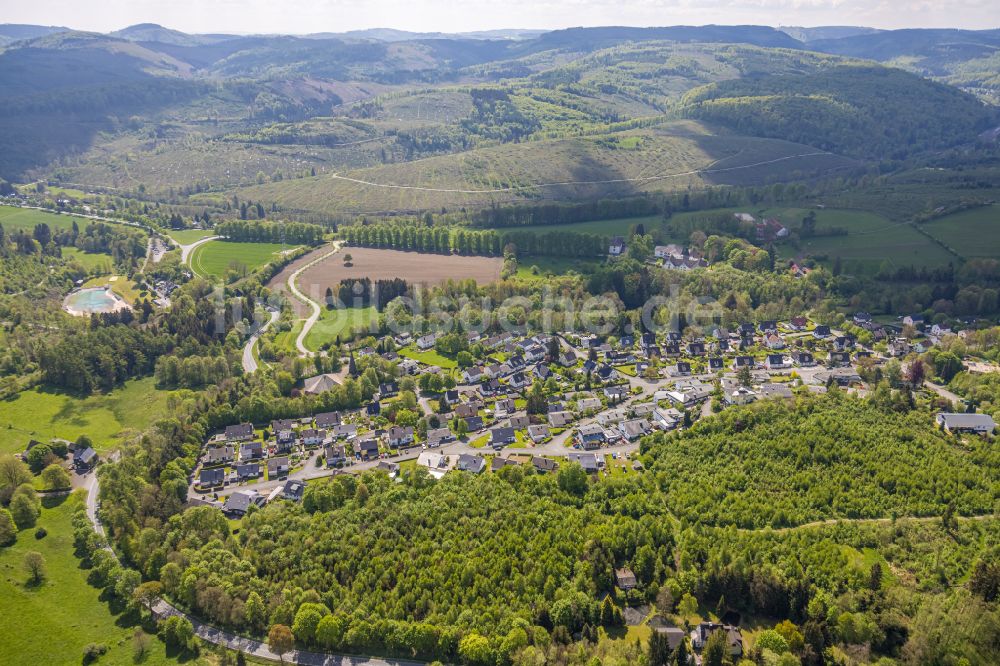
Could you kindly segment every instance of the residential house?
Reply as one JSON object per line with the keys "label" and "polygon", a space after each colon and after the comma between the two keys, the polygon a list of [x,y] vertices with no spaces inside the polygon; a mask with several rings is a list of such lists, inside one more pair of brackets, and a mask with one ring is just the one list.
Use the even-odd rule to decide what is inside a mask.
{"label": "residential house", "polygon": [[807,351],[793,351],[791,354],[791,358],[795,364],[801,367],[808,367],[816,365],[816,362],[812,353]]}
{"label": "residential house", "polygon": [[772,350],[780,350],[785,348],[786,344],[783,337],[775,333],[769,333],[764,336],[764,342],[765,346]]}
{"label": "residential house", "polygon": [[526,387],[532,382],[524,373],[519,371],[514,373],[509,380],[509,384],[512,388],[519,389]]}
{"label": "residential house", "polygon": [[651,429],[649,422],[645,419],[635,419],[620,423],[618,427],[624,438],[631,442],[649,433]]}
{"label": "residential house", "polygon": [[326,412],[315,415],[315,421],[316,427],[322,429],[329,429],[341,424],[342,418],[340,412]]}
{"label": "residential house", "polygon": [[791,389],[787,384],[777,383],[766,383],[759,386],[757,393],[763,398],[792,398],[793,396]]}
{"label": "residential house", "polygon": [[600,409],[602,407],[602,403],[600,399],[596,397],[585,397],[577,400],[577,407],[578,411],[583,412],[590,410]]}
{"label": "residential house", "polygon": [[485,396],[493,396],[504,392],[503,388],[498,379],[494,378],[487,381],[480,385],[480,392]]}
{"label": "residential house", "polygon": [[630,414],[634,417],[646,417],[652,414],[656,407],[655,403],[650,402],[646,403],[636,403],[630,406],[629,409]]}
{"label": "residential house", "polygon": [[739,628],[734,626],[720,624],[712,622],[702,622],[690,632],[692,647],[699,652],[703,649],[711,635],[716,632],[724,632],[726,636],[726,641],[729,655],[733,657],[740,657],[743,653],[743,639]]}
{"label": "residential house", "polygon": [[219,467],[217,468],[202,469],[199,478],[199,485],[203,488],[212,488],[224,485],[225,479],[225,472],[224,468]]}
{"label": "residential house", "polygon": [[438,338],[438,333],[432,333],[419,337],[415,343],[419,350],[426,351],[433,348]]}
{"label": "residential house", "polygon": [[824,339],[832,335],[830,327],[827,325],[817,325],[814,329],[812,333],[813,337],[817,339]]}
{"label": "residential house", "polygon": [[806,329],[808,325],[808,319],[802,316],[792,317],[789,323],[789,328],[796,331],[801,331]]}
{"label": "residential house", "polygon": [[569,350],[562,353],[559,358],[559,364],[564,367],[569,367],[574,366],[577,360],[577,357],[574,351]]}
{"label": "residential house", "polygon": [[687,350],[688,354],[693,355],[700,356],[706,354],[706,348],[704,342],[690,342],[687,346]]}
{"label": "residential house", "polygon": [[381,411],[381,405],[378,400],[374,400],[366,405],[366,414],[369,416],[378,416]]}
{"label": "residential house", "polygon": [[616,371],[609,365],[603,364],[597,368],[597,377],[602,381],[609,381],[616,377],[617,375]]}
{"label": "residential house", "polygon": [[414,430],[412,426],[402,427],[394,426],[389,429],[388,436],[388,442],[390,447],[397,448],[408,446],[414,442]]}
{"label": "residential house", "polygon": [[443,443],[452,441],[455,439],[453,434],[450,429],[445,427],[427,430],[426,441],[428,447],[433,448],[439,447]]}
{"label": "residential house", "polygon": [[339,444],[330,444],[325,449],[325,459],[327,467],[336,467],[343,466],[347,461],[347,457],[344,446]]}
{"label": "residential house", "polygon": [[917,328],[921,328],[925,322],[925,317],[921,314],[914,314],[912,315],[908,315],[903,317],[902,321],[904,325],[913,326]]}
{"label": "residential house", "polygon": [[762,334],[775,333],[777,332],[777,322],[773,320],[764,320],[759,325],[759,329]]}
{"label": "residential house", "polygon": [[227,463],[234,461],[235,457],[235,447],[231,445],[223,445],[225,446],[211,447],[205,453],[204,464],[209,465],[215,465]]}
{"label": "residential house", "polygon": [[260,506],[263,502],[263,497],[255,490],[238,490],[227,497],[223,508],[223,512],[232,517],[242,517],[249,510],[250,506]]}
{"label": "residential house", "polygon": [[532,456],[531,461],[532,466],[535,468],[536,472],[542,473],[555,472],[558,468],[558,463],[552,459],[539,456]]}
{"label": "residential house", "polygon": [[756,332],[756,326],[749,322],[743,322],[738,326],[737,332],[740,337],[752,337]]}
{"label": "residential house", "polygon": [[493,458],[490,467],[494,473],[505,467],[516,467],[521,464],[516,461],[508,458],[504,458],[498,455]]}
{"label": "residential house", "polygon": [[494,406],[494,412],[497,417],[505,416],[516,411],[515,400],[508,398],[497,400]]}
{"label": "residential house", "polygon": [[326,430],[308,428],[300,431],[300,437],[304,446],[310,447],[320,445],[326,440],[327,434]]}
{"label": "residential house", "polygon": [[627,411],[624,409],[610,409],[597,414],[597,420],[604,427],[623,421],[627,419]]}
{"label": "residential house", "polygon": [[491,446],[494,448],[501,448],[506,445],[516,443],[516,438],[515,429],[510,427],[499,427],[491,429]]}
{"label": "residential house", "polygon": [[392,397],[398,394],[398,385],[394,382],[382,382],[379,387],[379,395],[381,399]]}
{"label": "residential house", "polygon": [[996,424],[990,415],[977,413],[942,413],[936,415],[936,423],[947,432],[954,434],[967,433],[982,435],[992,434],[996,428]]}
{"label": "residential house", "polygon": [[631,590],[637,587],[637,580],[635,574],[630,569],[626,567],[627,568],[615,569],[615,583],[618,588],[625,591]]}
{"label": "residential house", "polygon": [[609,246],[608,255],[614,257],[619,256],[623,254],[626,248],[625,240],[620,236],[616,236],[612,238]]}
{"label": "residential house", "polygon": [[850,353],[845,351],[831,351],[829,354],[829,365],[832,367],[845,367],[850,365]]}
{"label": "residential house", "polygon": [[790,365],[784,354],[768,354],[765,363],[765,367],[769,370],[773,370],[786,368]]}
{"label": "residential house", "polygon": [[466,418],[476,416],[478,411],[477,406],[472,403],[463,403],[455,406],[454,411],[456,415],[461,418]]}
{"label": "residential house", "polygon": [[747,387],[742,386],[738,386],[730,390],[724,391],[724,400],[727,404],[734,405],[744,405],[754,401],[757,397],[756,393]]}
{"label": "residential house", "polygon": [[278,478],[285,476],[290,472],[290,461],[287,456],[271,457],[267,461],[267,466],[268,478],[272,480]]}
{"label": "residential house", "polygon": [[443,477],[448,470],[450,464],[450,460],[448,456],[441,454],[424,451],[418,457],[417,464],[427,468],[431,476],[439,479]]}
{"label": "residential house", "polygon": [[688,376],[692,373],[692,368],[690,363],[686,361],[679,361],[673,367],[672,365],[669,371],[672,376]]}
{"label": "residential house", "polygon": [[675,341],[666,341],[662,346],[662,356],[667,357],[675,357],[679,356],[681,352],[680,343]]}
{"label": "residential house", "polygon": [[517,430],[522,430],[527,428],[530,424],[530,420],[528,416],[524,415],[525,416],[511,416],[509,419],[509,426]]}
{"label": "residential house", "polygon": [[603,391],[608,400],[616,402],[620,401],[627,397],[628,391],[627,387],[623,386],[610,386],[604,388]]}
{"label": "residential house", "polygon": [[653,410],[652,417],[653,423],[666,430],[670,430],[675,428],[681,423],[683,416],[680,411],[673,408],[663,409],[659,409]]}
{"label": "residential house", "polygon": [[290,479],[285,482],[282,488],[282,496],[286,499],[297,502],[302,500],[304,493],[306,484],[302,481],[298,480]]}
{"label": "residential house", "polygon": [[591,474],[597,473],[600,469],[604,462],[592,453],[570,453],[566,455],[568,461],[580,464],[584,471]]}
{"label": "residential house", "polygon": [[602,444],[606,442],[606,435],[603,428],[596,424],[582,426],[578,429],[577,438],[581,445],[586,449],[590,449],[599,448]]}
{"label": "residential house", "polygon": [[571,412],[565,411],[560,412],[555,412],[547,414],[547,420],[550,427],[555,428],[564,428],[574,420],[574,416]]}
{"label": "residential house", "polygon": [[367,438],[354,443],[355,454],[363,461],[368,461],[377,459],[379,456],[379,450],[377,441],[371,438]]}
{"label": "residential house", "polygon": [[547,439],[551,436],[549,427],[545,425],[530,425],[527,430],[529,438],[536,444],[538,444]]}
{"label": "residential house", "polygon": [[399,362],[398,366],[401,373],[408,375],[415,375],[419,370],[420,365],[416,360],[407,358],[405,358]]}
{"label": "residential house", "polygon": [[486,469],[486,463],[483,457],[473,454],[459,454],[456,466],[457,470],[469,472],[475,474],[480,474]]}
{"label": "residential house", "polygon": [[240,423],[242,424],[227,426],[225,430],[225,437],[227,441],[239,442],[252,440],[255,436],[253,425],[249,423]]}
{"label": "residential house", "polygon": [[250,463],[246,464],[240,464],[235,467],[236,477],[239,482],[245,482],[250,480],[259,478],[261,474],[261,466],[257,463]]}
{"label": "residential house", "polygon": [[720,357],[712,357],[708,359],[708,368],[709,372],[719,372],[724,370],[724,359]]}
{"label": "residential house", "polygon": [[339,382],[334,374],[330,373],[321,374],[303,379],[303,393],[311,395],[319,394],[330,390],[339,385]]}
{"label": "residential house", "polygon": [[257,441],[241,444],[239,457],[242,462],[259,459],[263,457],[263,444]]}
{"label": "residential house", "polygon": [[856,343],[854,336],[850,335],[842,335],[835,338],[833,342],[833,348],[838,351],[845,351],[853,348]]}
{"label": "residential house", "polygon": [[356,424],[345,424],[343,423],[332,428],[332,436],[336,439],[352,439],[356,437],[358,430]]}
{"label": "residential house", "polygon": [[465,418],[465,420],[467,427],[467,432],[472,433],[480,431],[484,428],[484,423],[482,417],[473,415]]}
{"label": "residential house", "polygon": [[752,369],[755,365],[754,357],[747,355],[739,355],[734,358],[733,368],[737,370],[744,367],[748,367]]}

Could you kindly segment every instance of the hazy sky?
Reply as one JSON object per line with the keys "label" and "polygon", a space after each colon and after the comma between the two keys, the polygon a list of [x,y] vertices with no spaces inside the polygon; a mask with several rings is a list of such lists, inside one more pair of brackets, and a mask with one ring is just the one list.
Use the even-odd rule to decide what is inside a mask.
{"label": "hazy sky", "polygon": [[84,30],[109,31],[142,22],[151,22],[188,32],[289,33],[335,32],[362,28],[387,27],[419,31],[460,31],[499,28],[553,28],[600,25],[752,24],[773,25],[862,25],[884,28],[923,27],[1000,28],[1000,0],[704,0],[503,0],[499,1],[415,0],[34,0],[19,3],[10,0],[0,10],[0,23],[29,23],[67,26]]}

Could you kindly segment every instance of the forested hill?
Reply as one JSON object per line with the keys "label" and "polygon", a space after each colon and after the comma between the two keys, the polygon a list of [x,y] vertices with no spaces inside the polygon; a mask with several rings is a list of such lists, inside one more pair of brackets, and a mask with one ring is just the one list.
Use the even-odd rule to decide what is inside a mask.
{"label": "forested hill", "polygon": [[936,83],[901,70],[871,65],[838,64],[828,69],[801,75],[775,75],[716,82],[693,90],[682,98],[681,113],[685,116],[722,124],[741,133],[795,141],[833,152],[869,159],[898,160],[917,152],[939,149],[974,140],[978,133],[996,123],[998,114],[972,96],[946,85]]}

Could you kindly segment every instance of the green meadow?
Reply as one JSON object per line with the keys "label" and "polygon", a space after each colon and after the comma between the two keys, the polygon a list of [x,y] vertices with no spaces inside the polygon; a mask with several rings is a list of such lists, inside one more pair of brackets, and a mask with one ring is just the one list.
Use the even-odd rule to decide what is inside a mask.
{"label": "green meadow", "polygon": [[73,440],[86,433],[93,441],[96,449],[100,452],[113,448],[118,442],[120,435],[129,430],[142,430],[168,414],[166,407],[168,392],[155,389],[153,377],[133,381],[107,394],[96,394],[83,398],[41,387],[21,392],[6,400],[0,401],[0,453],[11,453],[23,451],[31,439],[46,442],[54,438]]}
{"label": "green meadow", "polygon": [[277,258],[281,251],[292,249],[296,246],[268,243],[259,243],[212,241],[197,247],[188,260],[192,269],[200,277],[224,277],[231,266],[240,265],[251,271]]}
{"label": "green meadow", "polygon": [[964,257],[1000,257],[1000,205],[991,205],[964,211],[936,219],[922,225],[921,228],[935,238],[952,248]]}
{"label": "green meadow", "polygon": [[7,232],[21,229],[31,231],[37,224],[44,223],[55,229],[71,229],[74,218],[81,229],[88,224],[87,220],[71,216],[32,209],[0,205],[0,223]]}
{"label": "green meadow", "polygon": [[377,315],[376,309],[372,306],[360,308],[351,308],[329,309],[322,306],[320,318],[310,330],[304,341],[306,348],[314,351],[320,348],[325,343],[335,340],[338,335],[360,326],[368,326]]}
{"label": "green meadow", "polygon": [[[123,614],[101,599],[102,592],[87,582],[88,572],[74,554],[72,516],[75,509],[83,503],[83,495],[79,493],[72,496],[45,500],[38,525],[49,533],[42,539],[35,539],[35,527],[20,531],[14,545],[0,549],[0,634],[3,638],[3,664],[84,664],[83,650],[90,643],[106,645],[109,651],[96,662],[103,665],[130,665],[136,663],[152,666],[179,662],[166,654],[165,645],[154,636],[149,636],[147,653],[141,661],[134,661],[133,636],[137,628],[135,614]],[[38,551],[45,559],[46,577],[39,585],[29,585],[23,566],[25,552]]]}

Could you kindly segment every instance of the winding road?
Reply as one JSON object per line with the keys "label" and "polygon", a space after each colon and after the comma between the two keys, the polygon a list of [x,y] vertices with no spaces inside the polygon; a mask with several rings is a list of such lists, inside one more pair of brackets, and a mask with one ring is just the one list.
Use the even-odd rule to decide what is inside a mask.
{"label": "winding road", "polygon": [[248,374],[256,371],[259,365],[257,361],[254,357],[254,347],[264,332],[277,321],[280,316],[280,309],[269,310],[269,320],[252,333],[243,349],[242,362],[243,371]]}
{"label": "winding road", "polygon": [[327,253],[323,254],[302,266],[289,275],[287,282],[288,289],[293,295],[311,308],[312,312],[305,322],[301,331],[296,340],[296,346],[301,356],[310,357],[315,354],[304,346],[304,340],[321,315],[321,306],[308,297],[299,290],[296,284],[298,278],[304,271],[318,263],[339,252],[343,244],[343,241],[334,241],[332,245],[334,249]]}

